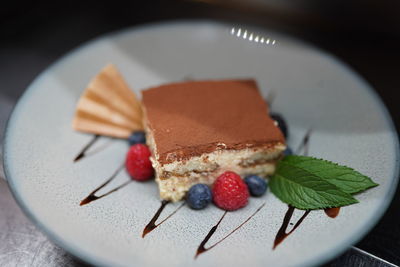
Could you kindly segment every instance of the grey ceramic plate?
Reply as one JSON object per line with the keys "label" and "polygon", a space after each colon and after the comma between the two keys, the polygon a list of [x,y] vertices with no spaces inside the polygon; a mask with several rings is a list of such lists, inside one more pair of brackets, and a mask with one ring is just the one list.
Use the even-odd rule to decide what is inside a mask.
{"label": "grey ceramic plate", "polygon": [[[293,39],[275,33],[248,29],[247,40],[236,36],[238,25],[203,22],[178,22],[131,29],[99,38],[73,51],[48,69],[33,82],[15,108],[6,132],[4,163],[8,181],[16,199],[31,219],[58,244],[73,254],[91,263],[100,265],[169,266],[286,266],[290,265],[305,266],[321,263],[339,254],[366,234],[380,218],[391,200],[397,184],[398,170],[398,139],[385,107],[368,84],[345,65],[329,55]],[[254,77],[258,82],[264,96],[273,91],[276,96],[271,109],[284,115],[290,127],[289,145],[296,148],[307,130],[312,127],[309,150],[311,155],[348,165],[373,178],[380,186],[357,196],[361,203],[343,208],[337,218],[331,219],[321,211],[312,211],[296,231],[273,251],[272,244],[288,207],[269,192],[262,198],[252,199],[246,208],[227,214],[207,245],[212,245],[240,224],[262,204],[267,203],[251,220],[217,246],[194,259],[196,248],[224,212],[212,206],[200,212],[184,207],[144,238],[140,237],[143,229],[160,205],[156,184],[152,182],[144,183],[133,182],[108,196],[84,206],[79,206],[80,201],[110,176],[124,160],[127,144],[123,141],[100,139],[91,150],[101,150],[73,164],[73,159],[79,151],[92,137],[71,130],[71,121],[77,100],[88,82],[108,62],[115,63],[137,93],[147,87],[186,78],[199,79]],[[105,192],[128,180],[128,175],[123,172],[99,193]],[[161,216],[160,220],[177,208],[179,204],[167,205]],[[296,222],[303,212],[295,211],[292,222]],[[255,32],[252,42],[248,40],[251,31]],[[231,34],[231,26],[236,26],[235,34]]]}

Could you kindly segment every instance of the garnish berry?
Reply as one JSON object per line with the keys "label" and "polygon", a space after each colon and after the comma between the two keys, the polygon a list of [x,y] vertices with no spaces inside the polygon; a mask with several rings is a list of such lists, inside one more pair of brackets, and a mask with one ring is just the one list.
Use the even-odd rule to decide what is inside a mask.
{"label": "garnish berry", "polygon": [[287,147],[283,152],[284,156],[286,156],[293,155],[293,152],[291,148],[289,147]]}
{"label": "garnish berry", "polygon": [[244,180],[248,187],[249,191],[251,195],[257,197],[261,196],[266,192],[267,188],[267,185],[266,180],[256,175],[247,175]]}
{"label": "garnish berry", "polygon": [[149,149],[146,145],[142,144],[136,144],[131,146],[126,156],[125,166],[128,172],[132,179],[139,181],[144,181],[149,179],[153,177],[154,171],[152,167],[150,159],[151,153]]}
{"label": "garnish berry", "polygon": [[144,144],[146,143],[146,139],[145,134],[143,131],[135,131],[129,136],[128,141],[130,145],[131,146],[135,144]]}
{"label": "garnish berry", "polygon": [[214,203],[220,208],[226,210],[231,211],[239,209],[247,205],[248,201],[249,193],[247,186],[238,174],[230,171],[226,171],[218,177],[213,186],[212,190]]}
{"label": "garnish berry", "polygon": [[277,113],[272,113],[271,112],[270,117],[277,122],[278,126],[282,132],[285,138],[289,137],[288,136],[288,128],[286,123],[282,115],[281,115]]}
{"label": "garnish berry", "polygon": [[207,185],[203,184],[194,184],[189,190],[187,196],[186,201],[189,206],[190,207],[194,209],[202,209],[206,207],[212,200],[212,194],[210,189]]}

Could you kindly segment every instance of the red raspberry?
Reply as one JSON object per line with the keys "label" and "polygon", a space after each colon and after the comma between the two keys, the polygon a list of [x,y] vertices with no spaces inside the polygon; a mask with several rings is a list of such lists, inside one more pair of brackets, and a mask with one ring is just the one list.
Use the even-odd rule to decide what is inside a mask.
{"label": "red raspberry", "polygon": [[126,156],[125,166],[132,179],[139,181],[144,181],[149,179],[153,177],[154,171],[152,167],[150,159],[151,153],[149,149],[146,145],[142,144],[136,144],[131,146]]}
{"label": "red raspberry", "polygon": [[213,200],[216,205],[222,209],[230,211],[239,209],[247,205],[248,201],[249,194],[248,187],[238,174],[230,171],[226,171],[218,177],[213,186],[212,193],[213,191]]}

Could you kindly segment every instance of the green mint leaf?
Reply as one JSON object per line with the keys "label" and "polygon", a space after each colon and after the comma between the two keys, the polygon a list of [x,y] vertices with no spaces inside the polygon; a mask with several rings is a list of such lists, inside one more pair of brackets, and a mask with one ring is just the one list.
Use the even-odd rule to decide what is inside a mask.
{"label": "green mint leaf", "polygon": [[377,186],[379,184],[374,183],[370,178],[358,172],[351,168],[344,166],[339,165],[335,163],[325,160],[315,158],[311,157],[291,155],[284,158],[283,161],[285,164],[299,168],[323,179],[339,188],[342,191],[350,194],[354,194],[365,190],[369,188]]}
{"label": "green mint leaf", "polygon": [[272,192],[282,201],[299,209],[321,209],[333,207],[338,207],[353,204],[358,202],[351,194],[344,192],[334,185],[312,173],[296,166],[286,163],[285,158],[278,163],[276,172],[271,178],[269,184]]}

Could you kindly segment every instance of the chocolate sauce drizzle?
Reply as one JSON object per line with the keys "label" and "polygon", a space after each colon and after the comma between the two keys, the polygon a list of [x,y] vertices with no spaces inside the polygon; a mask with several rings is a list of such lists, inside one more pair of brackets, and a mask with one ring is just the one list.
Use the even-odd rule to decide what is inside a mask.
{"label": "chocolate sauce drizzle", "polygon": [[159,223],[157,225],[156,222],[164,209],[168,203],[171,203],[169,201],[163,200],[162,202],[161,200],[161,205],[154,215],[150,221],[145,227],[142,233],[142,238],[143,238],[149,233],[162,224],[170,218],[179,210],[185,205],[185,201],[164,219]]}
{"label": "chocolate sauce drizzle", "polygon": [[88,144],[84,146],[84,147],[79,154],[75,157],[74,162],[76,162],[85,157],[87,157],[102,151],[103,150],[107,147],[112,144],[112,141],[116,138],[110,138],[109,141],[95,148],[90,151],[88,151],[96,142],[100,137],[99,135],[94,135],[92,139],[90,140]]}
{"label": "chocolate sauce drizzle", "polygon": [[336,207],[334,208],[330,208],[324,209],[325,214],[329,217],[332,218],[336,218],[338,215],[340,211],[340,207]]}
{"label": "chocolate sauce drizzle", "polygon": [[191,76],[193,75],[185,75],[182,80],[185,81],[192,81],[195,79]]}
{"label": "chocolate sauce drizzle", "polygon": [[300,225],[310,212],[310,210],[305,211],[301,218],[297,221],[293,228],[288,232],[286,232],[291,219],[295,208],[289,205],[282,224],[275,238],[273,248],[274,249],[285,239],[296,230],[299,225]]}
{"label": "chocolate sauce drizzle", "polygon": [[217,223],[217,224],[212,227],[209,232],[200,244],[197,250],[195,255],[195,259],[201,254],[213,248],[222,242],[238,230],[257,214],[265,205],[267,203],[264,203],[252,214],[242,223],[225,236],[215,243],[207,248],[204,248],[206,244],[216,231],[218,227],[224,218],[227,213],[227,211],[225,211]]}
{"label": "chocolate sauce drizzle", "polygon": [[98,135],[94,135],[92,139],[90,140],[88,144],[87,143],[74,159],[73,161],[76,162],[85,157],[87,155],[85,155],[88,149],[95,144],[95,142],[101,137]]}
{"label": "chocolate sauce drizzle", "polygon": [[272,105],[276,97],[276,92],[274,91],[270,91],[267,96],[266,99],[267,104],[268,104],[270,110],[272,107]]}
{"label": "chocolate sauce drizzle", "polygon": [[111,176],[111,177],[106,180],[103,184],[98,187],[93,191],[85,198],[80,202],[80,206],[82,206],[88,204],[93,201],[97,200],[106,196],[120,189],[133,181],[131,180],[130,180],[111,190],[99,196],[94,195],[101,189],[111,182],[119,173],[124,167],[124,164],[122,164]]}
{"label": "chocolate sauce drizzle", "polygon": [[309,152],[309,142],[312,131],[312,129],[309,129],[304,136],[302,141],[296,151],[296,154],[300,154],[300,153],[303,149],[303,155],[307,156]]}
{"label": "chocolate sauce drizzle", "polygon": [[[299,227],[303,220],[307,217],[311,210],[306,210],[300,219],[296,223],[292,229],[287,233],[287,229],[290,222],[294,212],[295,208],[289,205],[281,226],[275,238],[273,248],[274,249]],[[298,154],[303,150],[303,155],[308,155],[309,149],[309,142],[312,131],[310,128],[305,135],[296,152]],[[328,217],[334,218],[338,216],[340,208],[328,208],[323,210]]]}
{"label": "chocolate sauce drizzle", "polygon": [[[310,210],[305,211],[305,212],[302,216],[296,223],[290,232],[286,232],[295,208],[289,205],[288,211],[286,213],[281,226],[277,233],[274,241],[273,248],[274,249],[285,239],[297,229],[310,212]],[[302,150],[304,155],[308,155],[309,149],[309,142],[312,131],[313,130],[309,129],[304,136],[302,141],[296,151],[296,154],[300,154]]]}

